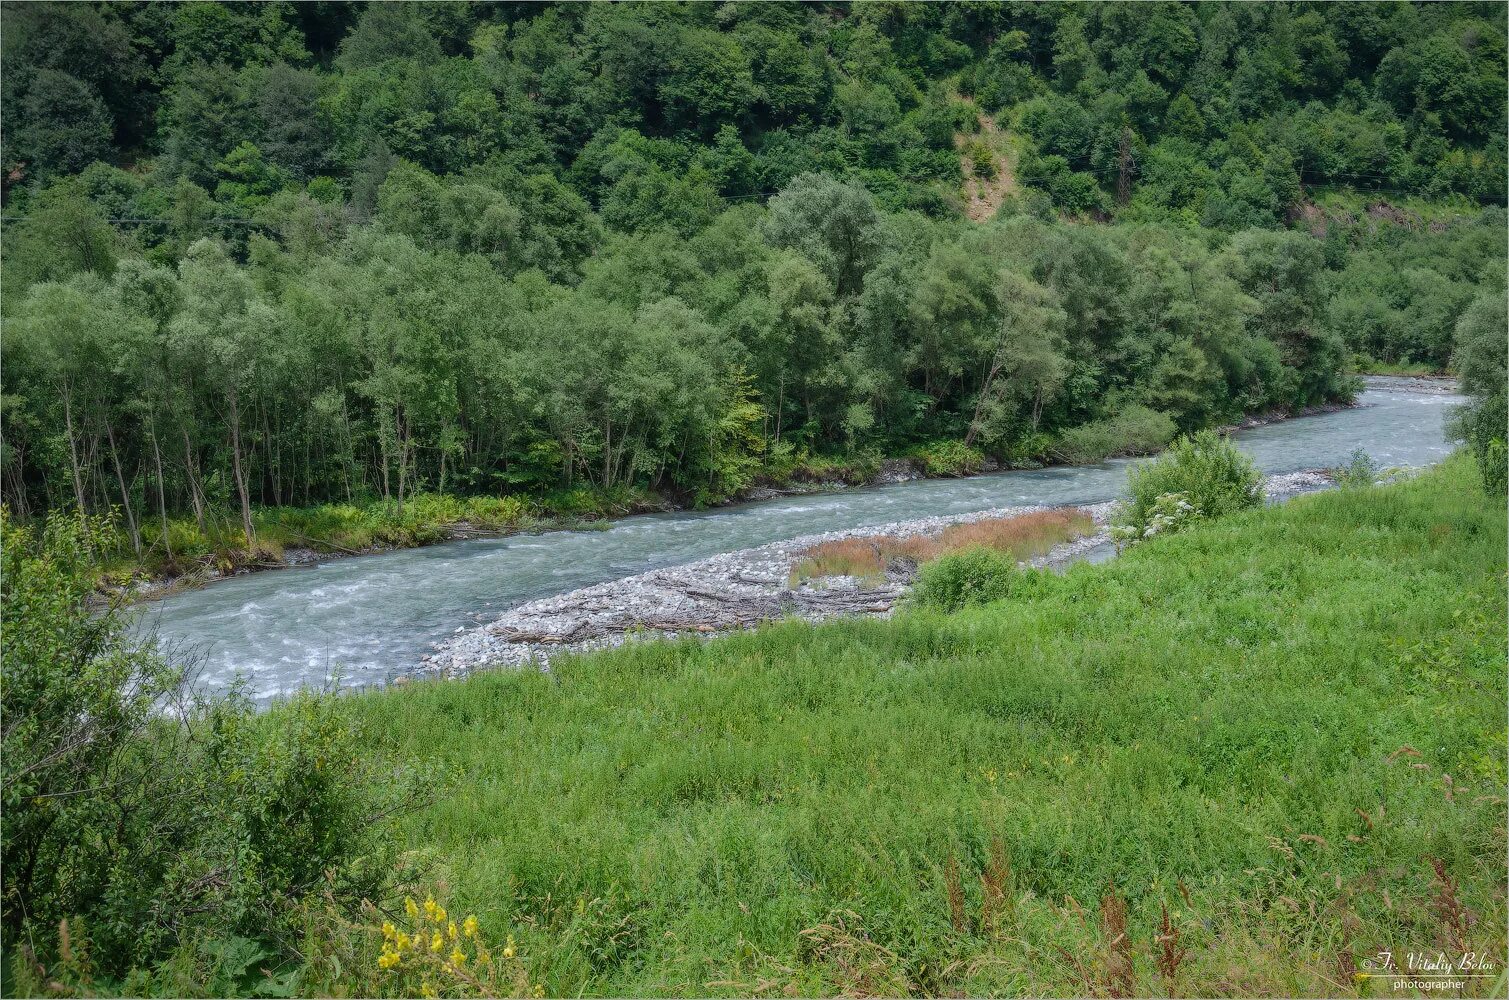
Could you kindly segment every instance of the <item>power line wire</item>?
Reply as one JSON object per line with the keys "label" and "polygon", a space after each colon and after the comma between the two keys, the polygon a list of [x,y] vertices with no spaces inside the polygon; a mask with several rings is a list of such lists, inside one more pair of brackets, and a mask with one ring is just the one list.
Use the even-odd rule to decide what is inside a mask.
{"label": "power line wire", "polygon": [[[214,218],[205,220],[199,220],[199,224],[210,225],[239,225],[269,228],[269,223],[248,219],[226,218]],[[172,225],[176,220],[162,218],[145,218],[107,217],[103,221],[114,224],[159,224]],[[28,221],[31,216],[8,216],[0,218],[0,223],[6,223]]]}

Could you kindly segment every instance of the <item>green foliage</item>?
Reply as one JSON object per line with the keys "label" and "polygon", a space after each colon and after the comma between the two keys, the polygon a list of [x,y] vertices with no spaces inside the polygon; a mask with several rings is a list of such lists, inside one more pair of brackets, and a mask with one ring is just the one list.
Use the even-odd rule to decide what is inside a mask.
{"label": "green foliage", "polygon": [[1248,457],[1229,441],[1213,431],[1202,431],[1192,436],[1182,437],[1155,459],[1141,463],[1131,470],[1128,485],[1128,498],[1118,509],[1116,520],[1119,525],[1130,529],[1134,537],[1144,537],[1154,518],[1161,513],[1168,520],[1182,501],[1191,509],[1178,517],[1220,517],[1262,504],[1262,477]]}
{"label": "green foliage", "polygon": [[[1502,66],[1501,19],[1454,6],[1237,12],[1146,11],[881,9],[619,6],[234,7],[15,5],[5,8],[6,208],[3,494],[19,517],[119,506],[131,556],[146,565],[258,561],[290,544],[267,511],[383,500],[393,515],[319,536],[351,548],[443,538],[448,512],[407,515],[417,496],[637,492],[708,505],[785,476],[853,479],[879,456],[950,440],[981,454],[937,455],[940,472],[1144,451],[1185,433],[1261,412],[1349,399],[1352,358],[1444,368],[1458,327],[1502,258],[1503,210],[1472,208],[1502,198],[1501,98],[1482,86]],[[963,160],[999,171],[1008,141],[1014,194],[981,225],[960,220]]]}
{"label": "green foliage", "polygon": [[1364,449],[1355,449],[1345,465],[1329,470],[1334,481],[1343,488],[1356,488],[1372,486],[1377,482],[1380,466]]}
{"label": "green foliage", "polygon": [[793,179],[770,204],[764,228],[767,241],[779,248],[796,248],[820,268],[838,293],[852,295],[860,291],[865,274],[877,262],[882,244],[881,217],[868,191],[857,185],[844,183],[822,175],[803,174]]}
{"label": "green foliage", "polygon": [[[648,642],[589,657],[553,660],[549,672],[499,671],[346,699],[397,759],[436,761],[468,778],[452,793],[405,820],[402,839],[431,853],[454,912],[473,912],[495,938],[510,932],[546,995],[643,995],[690,983],[687,992],[745,994],[757,982],[805,996],[859,992],[1068,995],[1087,991],[1070,964],[1036,960],[1060,947],[1098,963],[1108,939],[1064,913],[1066,895],[1091,914],[1111,883],[1127,902],[1139,993],[1165,992],[1150,964],[1163,903],[1192,948],[1172,992],[1217,994],[1237,969],[1250,993],[1301,995],[1335,992],[1339,878],[1357,942],[1437,934],[1439,887],[1423,856],[1440,858],[1476,922],[1470,942],[1502,956],[1505,639],[1505,521],[1502,504],[1484,496],[1470,461],[1457,460],[1407,483],[1365,491],[1332,491],[1203,523],[1106,564],[1043,575],[1001,604],[820,624],[784,623],[708,642]],[[1006,859],[1005,908],[993,930],[986,908],[993,839]],[[953,922],[947,882],[952,854],[965,912]],[[1258,951],[1253,940],[1325,943]]]}
{"label": "green foliage", "polygon": [[1050,451],[1054,456],[1073,464],[1095,463],[1114,457],[1142,455],[1158,451],[1175,438],[1178,429],[1167,414],[1134,404],[1108,418],[1068,429],[1058,435]]}
{"label": "green foliage", "polygon": [[1158,494],[1147,507],[1144,516],[1139,523],[1124,520],[1112,526],[1111,534],[1119,549],[1158,536],[1172,534],[1179,531],[1206,517],[1205,512],[1193,503],[1184,491]]}
{"label": "green foliage", "polygon": [[909,454],[918,461],[924,474],[931,477],[944,476],[968,476],[980,472],[984,462],[984,455],[977,449],[958,441],[944,440],[917,446]]}
{"label": "green foliage", "polygon": [[1002,600],[1031,588],[1025,583],[1033,577],[1031,571],[1019,570],[1014,556],[983,547],[976,547],[945,555],[923,565],[909,598],[918,606],[946,611],[955,611],[968,606]]}
{"label": "green foliage", "polygon": [[130,969],[150,967],[175,953],[238,937],[264,942],[283,940],[296,929],[296,905],[320,893],[348,906],[377,892],[395,875],[395,854],[378,820],[406,802],[410,778],[366,752],[367,735],[319,695],[302,695],[273,715],[259,715],[237,698],[201,705],[185,694],[183,670],[170,667],[116,607],[91,610],[95,559],[112,545],[110,522],[86,516],[52,519],[40,537],[17,526],[0,510],[3,535],[4,709],[3,782],[4,927],[8,941],[34,941],[26,962],[69,961],[70,942],[55,938],[61,920],[75,919],[81,950],[87,925],[92,974],[113,982]]}
{"label": "green foliage", "polygon": [[985,179],[995,179],[998,169],[995,156],[987,144],[979,140],[975,140],[966,147],[964,154],[969,158],[974,174]]}
{"label": "green foliage", "polygon": [[1503,497],[1509,478],[1509,429],[1509,391],[1507,387],[1505,329],[1509,327],[1501,272],[1496,287],[1485,291],[1464,314],[1456,329],[1456,363],[1461,375],[1463,388],[1473,399],[1455,416],[1454,429],[1470,446],[1485,484],[1490,492]]}
{"label": "green foliage", "polygon": [[[1433,220],[1419,233],[1405,231],[1415,211],[1398,221],[1386,221],[1370,234],[1338,220],[1327,237],[1328,245],[1356,245],[1343,259],[1341,268],[1330,275],[1326,322],[1371,371],[1406,373],[1416,366],[1425,373],[1446,369],[1455,349],[1455,327],[1475,298],[1494,286],[1505,216],[1494,209],[1472,219]],[[1338,207],[1327,211],[1329,215],[1347,211]]]}

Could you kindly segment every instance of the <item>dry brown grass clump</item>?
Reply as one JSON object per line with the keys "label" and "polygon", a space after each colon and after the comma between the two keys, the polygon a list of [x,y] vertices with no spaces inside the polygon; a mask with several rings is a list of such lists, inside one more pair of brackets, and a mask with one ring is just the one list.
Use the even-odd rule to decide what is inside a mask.
{"label": "dry brown grass clump", "polygon": [[1042,555],[1056,545],[1082,536],[1093,530],[1094,520],[1082,510],[1071,508],[989,519],[950,526],[936,537],[924,535],[898,536],[879,535],[824,542],[806,549],[791,574],[792,585],[805,580],[833,576],[850,576],[875,583],[883,578],[887,567],[899,563],[914,567],[949,553],[979,546],[1000,551],[1022,560]]}
{"label": "dry brown grass clump", "polygon": [[863,578],[881,575],[885,571],[876,538],[850,538],[821,543],[804,550],[802,560],[793,571],[793,581],[825,576],[851,576]]}
{"label": "dry brown grass clump", "polygon": [[1083,511],[1076,509],[1064,509],[1038,512],[1007,518],[995,518],[951,526],[942,533],[940,540],[941,552],[949,552],[980,546],[1008,553],[1019,559],[1029,558],[1044,554],[1055,545],[1084,535],[1093,528],[1093,520]]}

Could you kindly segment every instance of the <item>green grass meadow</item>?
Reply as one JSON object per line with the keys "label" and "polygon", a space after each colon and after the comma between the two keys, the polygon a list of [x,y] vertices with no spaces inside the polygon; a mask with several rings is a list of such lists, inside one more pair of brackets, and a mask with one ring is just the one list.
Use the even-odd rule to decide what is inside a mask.
{"label": "green grass meadow", "polygon": [[[1483,494],[1471,463],[1461,459],[1392,487],[1338,490],[1227,518],[1136,547],[1106,566],[1078,565],[1022,597],[949,615],[909,610],[888,621],[784,623],[712,642],[656,642],[554,664],[549,672],[507,671],[356,696],[346,704],[397,760],[438,764],[448,781],[433,803],[406,818],[399,835],[429,866],[429,885],[495,939],[514,934],[531,980],[550,994],[1230,994],[1399,995],[1363,973],[1368,956],[1469,945],[1505,968],[1505,510]],[[1468,992],[1503,991],[1504,980],[1469,980]],[[1126,936],[1117,942],[1119,900],[1127,905]]]}

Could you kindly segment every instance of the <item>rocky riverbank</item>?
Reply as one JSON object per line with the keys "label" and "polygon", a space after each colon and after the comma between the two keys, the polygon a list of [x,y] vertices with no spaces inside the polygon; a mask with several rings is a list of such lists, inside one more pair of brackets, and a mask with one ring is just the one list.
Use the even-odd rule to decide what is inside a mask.
{"label": "rocky riverbank", "polygon": [[1362,379],[1366,388],[1375,391],[1396,392],[1433,395],[1449,395],[1461,393],[1460,383],[1455,376],[1441,375],[1402,376],[1394,375],[1363,375]]}
{"label": "rocky riverbank", "polygon": [[[951,525],[1019,515],[1045,509],[1040,506],[1021,506],[896,522],[857,529],[808,535],[619,579],[519,605],[486,624],[459,631],[421,661],[422,675],[461,675],[480,668],[522,665],[531,661],[547,665],[551,657],[614,646],[633,639],[685,635],[709,637],[788,617],[817,621],[844,615],[888,615],[910,586],[913,574],[909,569],[888,569],[883,582],[840,576],[793,584],[792,571],[807,549],[824,542],[873,536],[936,536]],[[1029,561],[1032,566],[1058,568],[1108,550],[1111,544],[1108,524],[1114,504],[1109,502],[1079,507],[1092,517],[1097,529]],[[1265,484],[1270,500],[1277,501],[1332,485],[1326,474],[1312,471],[1269,477]]]}

